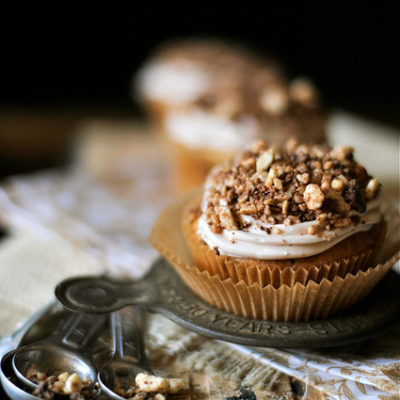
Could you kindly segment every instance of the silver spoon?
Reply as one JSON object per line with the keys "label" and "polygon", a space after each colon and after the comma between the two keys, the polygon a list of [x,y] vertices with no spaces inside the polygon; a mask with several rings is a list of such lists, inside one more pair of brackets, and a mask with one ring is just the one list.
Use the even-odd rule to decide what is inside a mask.
{"label": "silver spoon", "polygon": [[82,380],[88,379],[94,383],[96,380],[96,368],[93,361],[89,346],[90,342],[103,326],[106,321],[106,315],[92,315],[80,313],[71,313],[69,317],[62,321],[58,327],[55,333],[46,338],[35,343],[18,348],[12,360],[12,367],[18,379],[31,389],[35,389],[39,386],[28,378],[32,369],[38,372],[44,372],[48,375],[57,375],[63,372],[77,373]]}
{"label": "silver spoon", "polygon": [[111,322],[113,337],[114,354],[112,360],[99,371],[98,380],[103,393],[110,399],[119,400],[124,400],[124,398],[115,392],[119,386],[122,390],[127,390],[135,384],[135,378],[138,373],[145,372],[153,376],[146,357],[143,336],[143,330],[144,312],[143,307],[139,306],[133,307],[125,307],[122,311],[111,313]]}
{"label": "silver spoon", "polygon": [[1,360],[0,371],[0,379],[2,388],[7,395],[13,400],[40,400],[40,397],[33,395],[26,391],[19,385],[15,382],[14,384],[13,380],[17,380],[12,368],[12,359],[15,353],[14,349],[3,356]]}
{"label": "silver spoon", "polygon": [[25,337],[29,333],[31,328],[54,306],[53,302],[36,313],[26,320],[20,328],[12,334],[10,338],[1,341],[1,348],[0,350],[2,357],[0,365],[0,382],[5,393],[13,400],[40,400],[40,398],[29,393],[12,381],[18,382],[12,368],[12,359],[15,353],[15,350],[9,351],[19,343],[24,341]]}

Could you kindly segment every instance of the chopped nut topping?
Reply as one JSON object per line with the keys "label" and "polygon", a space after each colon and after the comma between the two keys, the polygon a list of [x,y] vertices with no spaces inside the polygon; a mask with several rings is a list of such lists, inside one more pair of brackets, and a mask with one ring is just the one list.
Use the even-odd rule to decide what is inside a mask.
{"label": "chopped nut topping", "polygon": [[159,392],[163,393],[167,391],[169,387],[169,383],[167,379],[161,377],[149,375],[145,373],[140,373],[136,376],[135,381],[139,391],[150,392]]}
{"label": "chopped nut topping", "polygon": [[351,147],[343,147],[331,149],[327,146],[306,146],[292,142],[285,150],[269,149],[265,143],[257,142],[251,149],[222,167],[215,168],[208,176],[206,198],[207,206],[205,212],[207,222],[214,233],[222,233],[223,229],[234,230],[248,229],[248,224],[243,219],[246,214],[263,223],[288,225],[316,220],[316,225],[309,229],[313,232],[319,232],[324,229],[329,230],[358,223],[356,218],[350,218],[348,214],[352,209],[361,213],[366,210],[366,202],[377,196],[379,185],[377,180],[368,175],[365,169],[354,161]]}
{"label": "chopped nut topping", "polygon": [[307,233],[311,235],[315,235],[316,234],[318,230],[316,226],[314,225],[313,225],[309,227],[308,226]]}
{"label": "chopped nut topping", "polygon": [[340,146],[342,147],[337,147],[332,150],[331,153],[332,158],[335,158],[340,161],[343,161],[349,158],[350,156],[352,159],[354,149],[352,147],[348,147]]}
{"label": "chopped nut topping", "polygon": [[218,207],[219,211],[219,215],[221,222],[221,223],[226,229],[231,230],[237,230],[238,228],[234,218],[230,209],[226,206],[220,206]]}
{"label": "chopped nut topping", "polygon": [[307,184],[309,181],[309,175],[308,173],[304,173],[302,174],[297,174],[296,177],[299,182],[303,184]]}
{"label": "chopped nut topping", "polygon": [[175,394],[184,389],[184,382],[182,379],[172,378],[166,378],[150,375],[146,373],[140,373],[136,376],[134,385],[128,389],[124,389],[120,387],[115,388],[115,392],[126,399],[131,400],[166,400],[166,394]]}
{"label": "chopped nut topping", "polygon": [[303,195],[303,197],[307,206],[310,210],[316,210],[322,207],[323,202],[325,198],[325,197],[322,191],[318,185],[314,184],[308,184]]}
{"label": "chopped nut topping", "polygon": [[261,108],[268,113],[275,115],[279,115],[285,111],[288,105],[288,95],[283,88],[279,87],[273,88],[265,89],[263,93],[261,94],[260,103]]}
{"label": "chopped nut topping", "polygon": [[289,202],[286,198],[286,200],[284,200],[282,207],[282,213],[283,215],[287,215],[288,210],[289,206]]}
{"label": "chopped nut topping", "polygon": [[48,399],[54,398],[54,394],[68,395],[68,398],[72,400],[80,400],[91,399],[97,396],[99,389],[98,383],[94,384],[89,380],[82,380],[78,374],[76,373],[63,372],[57,376],[53,375],[48,376],[45,372],[36,371],[36,368],[32,368],[32,371],[28,373],[28,379],[39,385],[32,393],[32,394],[41,398]]}
{"label": "chopped nut topping", "polygon": [[275,187],[280,190],[284,188],[283,187],[282,181],[278,178],[274,178],[273,182]]}
{"label": "chopped nut topping", "polygon": [[376,196],[375,195],[377,192],[379,188],[379,184],[377,179],[376,178],[372,178],[368,183],[365,190],[365,195],[368,200],[369,200]]}
{"label": "chopped nut topping", "polygon": [[256,165],[257,172],[261,172],[266,170],[271,164],[274,160],[274,151],[273,149],[269,149],[266,151],[261,153],[257,160]]}
{"label": "chopped nut topping", "polygon": [[336,190],[337,191],[342,191],[344,187],[344,184],[342,180],[336,178],[332,180],[331,185],[332,189]]}

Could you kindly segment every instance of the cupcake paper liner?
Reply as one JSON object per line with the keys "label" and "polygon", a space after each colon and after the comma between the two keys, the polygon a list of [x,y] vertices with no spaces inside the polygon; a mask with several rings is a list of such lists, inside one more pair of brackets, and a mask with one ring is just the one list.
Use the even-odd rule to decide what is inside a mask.
{"label": "cupcake paper liner", "polygon": [[[362,266],[372,257],[369,251],[342,261],[320,267],[327,273],[327,277],[321,277],[316,280],[309,280],[309,271],[274,270],[268,278],[264,278],[268,274],[243,273],[244,279],[235,280],[230,276],[225,278],[217,273],[214,274],[199,266],[194,265],[189,247],[180,227],[185,206],[192,200],[195,195],[191,194],[167,208],[159,218],[154,227],[150,239],[151,244],[168,260],[191,290],[206,302],[223,310],[247,317],[278,321],[305,321],[328,317],[349,308],[366,296],[400,257],[399,245],[397,241],[396,254],[382,255],[387,261],[363,270]],[[343,277],[335,273],[347,269],[347,273]],[[235,270],[234,262],[228,269]],[[394,241],[398,239],[393,237],[386,240]],[[298,281],[294,279],[302,277]],[[263,283],[269,279],[269,283]]]}

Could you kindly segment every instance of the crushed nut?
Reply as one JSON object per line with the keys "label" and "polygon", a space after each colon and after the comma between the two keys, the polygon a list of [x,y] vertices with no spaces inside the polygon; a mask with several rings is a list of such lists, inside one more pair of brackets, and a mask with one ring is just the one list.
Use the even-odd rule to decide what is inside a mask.
{"label": "crushed nut", "polygon": [[127,389],[119,387],[115,387],[115,392],[126,399],[133,400],[166,400],[166,394],[175,394],[184,389],[184,382],[182,379],[172,378],[166,378],[150,375],[146,373],[139,373],[135,378],[135,383],[131,387]]}
{"label": "crushed nut", "polygon": [[281,114],[285,111],[288,106],[288,94],[283,88],[279,87],[270,88],[263,91],[261,95],[260,102],[261,107],[264,111],[273,115],[277,115]]}
{"label": "crushed nut", "polygon": [[312,225],[307,228],[307,233],[311,235],[315,235],[318,231],[317,227],[314,225]]}
{"label": "crushed nut", "polygon": [[[241,165],[247,168],[249,168],[254,167],[256,163],[254,159],[252,158],[247,158],[249,159],[245,159],[241,161]],[[227,185],[230,186],[232,185]]]}
{"label": "crushed nut", "polygon": [[309,180],[310,177],[308,173],[304,173],[302,174],[297,174],[296,177],[299,182],[303,184],[308,184]]}
{"label": "crushed nut", "polygon": [[344,184],[342,180],[336,178],[332,180],[331,184],[331,188],[337,191],[341,192],[344,188]]}
{"label": "crushed nut", "polygon": [[274,151],[273,149],[269,149],[266,151],[261,153],[261,154],[258,158],[256,164],[256,168],[257,172],[261,172],[267,170],[268,168],[274,160]]}
{"label": "crushed nut", "polygon": [[[47,378],[47,374],[46,374],[42,372],[38,372],[36,375],[38,380],[41,381],[46,380]],[[60,377],[59,378],[60,380]]]}
{"label": "crushed nut", "polygon": [[282,190],[283,189],[283,185],[281,180],[278,178],[274,178],[273,181],[274,186],[279,190]]}
{"label": "crushed nut", "polygon": [[148,392],[159,392],[163,393],[167,392],[169,387],[169,383],[167,379],[157,376],[149,375],[145,373],[140,373],[135,377],[135,382],[137,386],[139,391]]}
{"label": "crushed nut", "polygon": [[350,206],[345,200],[341,194],[340,194],[335,190],[329,189],[325,194],[327,199],[329,199],[333,200],[336,204],[336,209],[340,214],[346,213],[350,210]]}
{"label": "crushed nut", "polygon": [[57,376],[52,375],[48,376],[45,372],[36,372],[34,368],[28,375],[28,379],[39,385],[32,393],[32,394],[41,398],[52,399],[55,394],[68,395],[69,400],[80,400],[91,399],[97,396],[99,392],[99,387],[98,383],[93,384],[91,380],[81,380],[80,376],[76,373],[63,372]]}
{"label": "crushed nut", "polygon": [[224,205],[220,205],[218,208],[218,213],[221,223],[221,225],[225,228],[229,230],[237,230],[238,228],[235,219],[234,219],[231,211],[230,208]]}
{"label": "crushed nut", "polygon": [[316,210],[322,207],[323,202],[325,198],[324,194],[321,190],[319,186],[315,184],[310,184],[306,186],[306,188],[303,197],[308,208],[312,210]]}
{"label": "crushed nut", "polygon": [[283,215],[287,215],[289,206],[289,202],[288,200],[284,200],[283,204],[282,205],[282,213]]}
{"label": "crushed nut", "polygon": [[377,179],[375,178],[371,179],[370,179],[366,187],[365,191],[365,195],[368,200],[372,199],[376,194],[379,188],[379,183]]}
{"label": "crushed nut", "polygon": [[352,147],[340,146],[341,147],[336,147],[331,150],[331,157],[334,158],[335,158],[340,161],[343,161],[349,158],[353,154],[354,150]]}
{"label": "crushed nut", "polygon": [[238,212],[240,214],[253,214],[257,213],[257,208],[255,204],[244,204],[246,205],[242,206]]}
{"label": "crushed nut", "polygon": [[82,383],[80,378],[78,374],[74,373],[70,376],[69,376],[65,383],[64,393],[69,394],[73,392],[80,392],[82,388]]}

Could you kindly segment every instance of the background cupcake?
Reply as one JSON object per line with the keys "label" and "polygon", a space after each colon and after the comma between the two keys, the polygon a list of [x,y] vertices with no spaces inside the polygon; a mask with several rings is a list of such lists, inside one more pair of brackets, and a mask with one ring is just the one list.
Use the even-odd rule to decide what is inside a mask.
{"label": "background cupcake", "polygon": [[220,90],[232,93],[243,78],[244,72],[260,67],[266,68],[265,80],[274,81],[280,78],[279,68],[273,63],[262,60],[250,51],[239,46],[213,39],[195,40],[188,39],[170,43],[159,48],[145,65],[140,70],[135,80],[135,90],[153,119],[162,125],[167,112],[186,107],[194,103],[203,102],[215,97]]}
{"label": "background cupcake", "polygon": [[230,157],[247,146],[254,139],[262,137],[274,144],[281,144],[291,137],[296,137],[305,142],[321,142],[325,140],[325,125],[326,117],[319,107],[316,91],[310,82],[304,79],[298,79],[289,83],[275,64],[241,48],[214,41],[182,42],[166,48],[143,68],[138,80],[141,96],[151,113],[158,122],[172,146],[179,191],[185,191],[201,184],[206,174],[212,166]]}
{"label": "background cupcake", "polygon": [[[169,259],[189,286],[201,297],[212,304],[229,311],[252,317],[279,320],[306,320],[325,317],[347,309],[367,294],[392,265],[374,266],[374,260],[384,240],[386,228],[380,209],[379,183],[366,172],[365,168],[354,161],[352,149],[297,145],[292,141],[286,150],[275,150],[260,143],[231,162],[215,168],[208,177],[203,195],[185,201],[179,206],[183,229],[193,260],[189,267],[184,248],[168,249],[153,242],[163,255]],[[156,229],[165,224],[165,219]]]}

